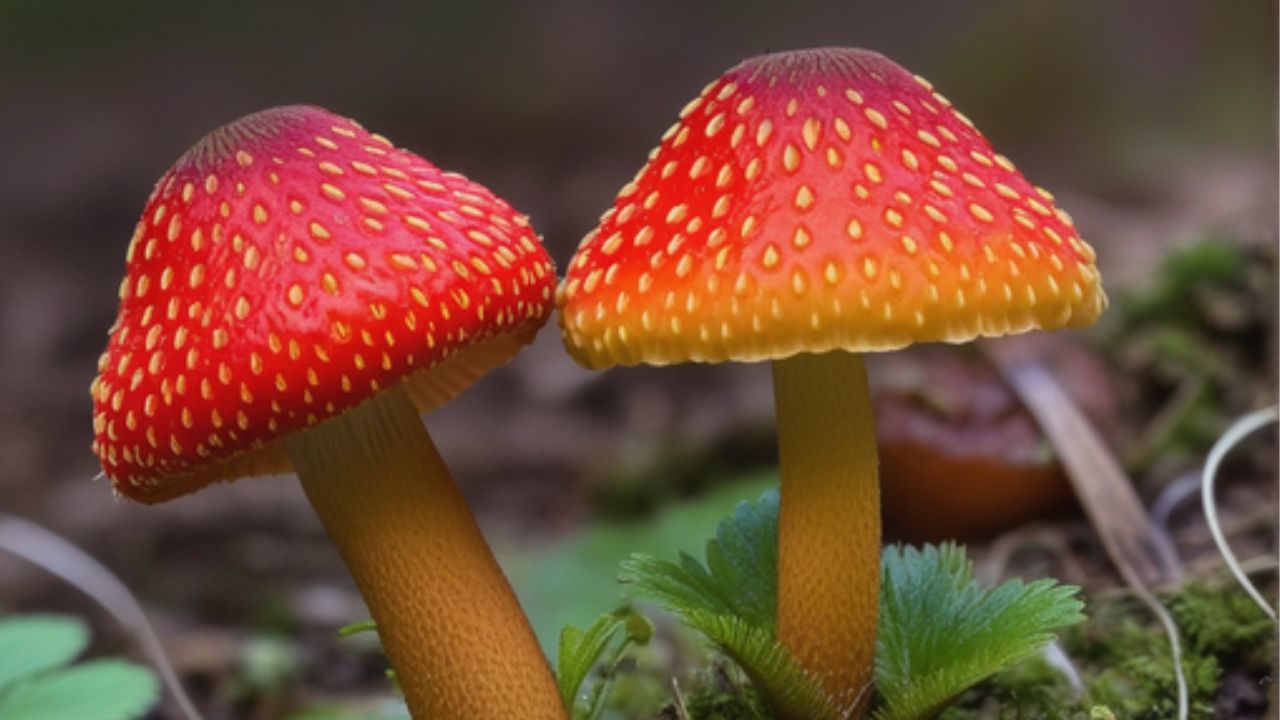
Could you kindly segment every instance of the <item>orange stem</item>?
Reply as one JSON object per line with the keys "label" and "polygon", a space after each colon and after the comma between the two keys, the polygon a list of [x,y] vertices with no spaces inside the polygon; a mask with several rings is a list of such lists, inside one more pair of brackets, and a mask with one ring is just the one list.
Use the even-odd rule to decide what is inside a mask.
{"label": "orange stem", "polygon": [[864,711],[871,694],[879,602],[881,536],[877,460],[873,420],[864,366],[861,355],[839,351],[820,355],[804,354],[773,362],[781,485],[779,526],[777,631],[779,640],[818,678],[837,707],[856,718]]}
{"label": "orange stem", "polygon": [[285,439],[286,445],[307,495],[363,595],[376,622],[380,639],[415,718],[438,720],[517,717],[544,720],[563,720],[566,715],[548,666],[524,614],[407,394],[398,386],[325,423]]}

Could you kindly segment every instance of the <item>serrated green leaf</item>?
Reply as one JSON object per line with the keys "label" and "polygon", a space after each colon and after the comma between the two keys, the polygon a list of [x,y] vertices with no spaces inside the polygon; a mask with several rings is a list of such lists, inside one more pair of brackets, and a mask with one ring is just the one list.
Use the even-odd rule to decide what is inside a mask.
{"label": "serrated green leaf", "polygon": [[774,638],[776,607],[776,562],[778,493],[771,488],[754,503],[744,502],[720,522],[715,536],[706,545],[706,565],[683,553],[678,564],[639,553],[621,564],[619,577],[633,597],[647,599],[675,614],[706,637],[744,670],[766,703],[778,716],[816,718],[835,717],[818,684],[806,675],[792,657]]}
{"label": "serrated green leaf", "polygon": [[[986,591],[972,579],[972,566],[959,546],[948,544],[923,550],[887,548],[883,555],[880,623],[877,644],[876,680],[880,701],[876,717],[882,720],[901,720],[930,717],[973,684],[1030,655],[1052,639],[1054,631],[1083,620],[1075,588],[1060,586],[1049,579],[1026,584],[1016,579]],[[655,602],[702,633],[743,668],[767,703],[775,710],[796,717],[823,717],[825,701],[812,705],[822,694],[774,638],[778,494],[770,489],[755,504],[744,503],[721,522],[714,539],[708,542],[706,566],[686,554],[677,563],[639,554],[621,564],[620,579],[629,585],[629,595]]]}
{"label": "serrated green leaf", "polygon": [[1015,579],[986,591],[972,579],[972,565],[965,557],[963,549],[951,543],[939,547],[927,546],[922,549],[887,547],[883,555],[880,621],[877,639],[876,682],[881,701],[876,720],[903,720],[931,717],[972,684],[1034,653],[1053,638],[1053,631],[1084,620],[1083,605],[1075,596],[1077,589],[1046,580],[1027,583]]}
{"label": "serrated green leaf", "polygon": [[681,614],[682,619],[709,639],[742,669],[776,717],[824,720],[837,718],[839,714],[829,703],[820,685],[802,669],[791,654],[774,638],[772,630],[753,625],[741,617],[709,614],[695,611]]}
{"label": "serrated green leaf", "polygon": [[706,546],[707,565],[686,554],[681,554],[679,564],[642,554],[634,555],[620,565],[620,580],[629,586],[629,594],[649,600],[669,609],[742,618],[750,625],[764,629],[772,636],[776,614],[776,561],[778,494],[776,490],[768,490],[755,503],[741,502],[733,513],[720,521],[715,537]]}
{"label": "serrated green leaf", "polygon": [[55,615],[24,615],[0,620],[0,692],[19,680],[68,664],[84,650],[89,641],[89,629],[85,623],[75,618]]}
{"label": "serrated green leaf", "polygon": [[153,673],[144,667],[121,660],[97,660],[71,668],[47,673],[17,682],[0,695],[0,718],[11,720],[133,720],[143,715],[155,704],[159,695],[159,684]]}

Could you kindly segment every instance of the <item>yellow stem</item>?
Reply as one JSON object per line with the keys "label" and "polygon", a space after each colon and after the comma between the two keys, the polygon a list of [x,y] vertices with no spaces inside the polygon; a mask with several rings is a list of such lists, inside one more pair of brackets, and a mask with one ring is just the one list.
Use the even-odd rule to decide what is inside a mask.
{"label": "yellow stem", "polygon": [[405,391],[398,386],[329,421],[286,439],[286,446],[306,493],[362,593],[378,626],[379,636],[415,719],[472,720],[479,718],[523,718],[561,720],[566,717],[547,663],[513,593]]}
{"label": "yellow stem", "polygon": [[820,355],[804,354],[773,362],[781,485],[779,528],[777,633],[780,641],[819,679],[839,709],[856,707],[850,717],[859,717],[871,695],[879,601],[880,561],[880,515],[876,444],[865,370],[861,355],[839,351]]}

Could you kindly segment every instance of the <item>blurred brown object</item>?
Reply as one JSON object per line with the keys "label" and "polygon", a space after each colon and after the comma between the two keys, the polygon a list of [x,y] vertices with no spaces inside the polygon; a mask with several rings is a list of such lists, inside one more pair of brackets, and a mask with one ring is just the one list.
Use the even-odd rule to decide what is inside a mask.
{"label": "blurred brown object", "polygon": [[[1105,441],[1097,424],[1090,420],[1055,373],[1061,362],[1061,351],[1067,346],[1058,339],[1019,338],[1005,342],[982,341],[978,346],[998,367],[1002,375],[1033,415],[1062,458],[1075,494],[1112,561],[1127,584],[1141,596],[1149,596],[1148,589],[1177,584],[1183,574],[1181,563],[1167,533],[1152,523],[1130,479]],[[1149,604],[1158,612],[1160,607],[1152,600]]]}
{"label": "blurred brown object", "polygon": [[[1036,422],[988,362],[970,351],[933,345],[896,355],[876,368],[874,397],[881,462],[885,539],[915,543],[989,538],[1028,522],[1062,514],[1074,507],[1073,494],[1062,467]],[[1091,353],[1075,348],[1063,354],[1064,375],[1092,415],[1105,417],[1114,407],[1104,371]]]}

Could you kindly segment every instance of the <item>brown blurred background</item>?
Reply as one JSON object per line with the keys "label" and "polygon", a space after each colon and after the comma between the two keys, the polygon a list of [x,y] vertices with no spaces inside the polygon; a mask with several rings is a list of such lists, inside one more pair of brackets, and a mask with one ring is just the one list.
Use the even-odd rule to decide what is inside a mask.
{"label": "brown blurred background", "polygon": [[[5,0],[0,11],[0,508],[38,521],[88,547],[135,588],[166,627],[197,634],[208,626],[250,627],[275,609],[323,631],[360,613],[348,581],[294,480],[249,480],[150,509],[118,502],[94,475],[87,388],[112,321],[126,240],[153,182],[186,147],[215,126],[266,106],[307,101],[348,115],[441,166],[481,181],[530,215],[561,266],[684,103],[724,69],[758,52],[828,44],[874,48],[929,79],[1035,182],[1052,189],[1100,253],[1101,272],[1111,292],[1143,284],[1169,249],[1218,231],[1260,248],[1276,244],[1276,7],[1261,0],[1134,0],[1126,2],[959,0],[944,2],[590,2],[578,0],[531,2],[21,2]],[[764,365],[588,373],[571,364],[550,327],[533,347],[427,421],[487,528],[508,541],[561,536],[595,511],[599,487],[693,446],[731,466],[767,465],[772,459],[771,395]],[[39,573],[0,557],[0,610],[85,607],[67,589]],[[647,503],[645,492],[623,486],[620,502]]]}

